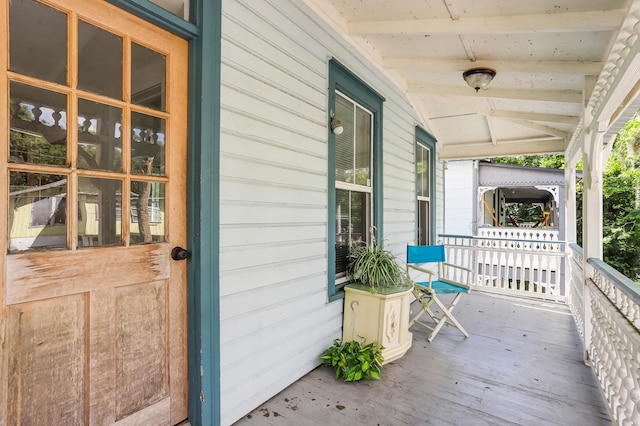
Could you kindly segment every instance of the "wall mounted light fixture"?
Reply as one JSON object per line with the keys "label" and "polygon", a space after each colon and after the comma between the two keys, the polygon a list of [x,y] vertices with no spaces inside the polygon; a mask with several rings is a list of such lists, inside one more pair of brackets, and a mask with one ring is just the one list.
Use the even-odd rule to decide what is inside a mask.
{"label": "wall mounted light fixture", "polygon": [[463,77],[466,82],[470,87],[474,88],[477,93],[481,89],[487,89],[489,84],[496,75],[496,71],[490,68],[473,68],[463,72]]}
{"label": "wall mounted light fixture", "polygon": [[335,135],[339,135],[343,133],[344,129],[344,128],[340,119],[333,117],[332,117],[330,125],[332,130]]}

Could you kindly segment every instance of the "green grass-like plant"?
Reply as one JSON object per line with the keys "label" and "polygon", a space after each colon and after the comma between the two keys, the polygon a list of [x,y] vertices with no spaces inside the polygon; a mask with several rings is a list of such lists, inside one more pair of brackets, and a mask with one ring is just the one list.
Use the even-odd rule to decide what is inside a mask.
{"label": "green grass-like plant", "polygon": [[396,261],[393,254],[374,243],[373,245],[355,247],[348,256],[349,262],[346,270],[348,279],[358,282],[370,288],[371,292],[375,293],[380,288],[391,288],[404,286],[407,282],[405,274]]}
{"label": "green grass-like plant", "polygon": [[365,344],[364,339],[360,342],[355,340],[343,342],[339,339],[335,339],[332,346],[327,349],[321,357],[323,364],[334,368],[336,379],[342,378],[346,382],[356,381],[364,379],[368,382],[372,379],[380,379],[380,375],[383,361],[382,350],[385,348],[376,342]]}

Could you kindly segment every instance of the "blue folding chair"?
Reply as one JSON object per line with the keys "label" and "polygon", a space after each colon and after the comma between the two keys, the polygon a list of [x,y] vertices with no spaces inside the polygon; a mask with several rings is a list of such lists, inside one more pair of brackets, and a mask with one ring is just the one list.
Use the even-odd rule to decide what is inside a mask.
{"label": "blue folding chair", "polygon": [[[446,323],[459,329],[465,337],[470,336],[467,332],[451,313],[464,292],[469,294],[472,275],[472,269],[445,262],[445,249],[444,245],[426,246],[416,246],[408,245],[407,250],[407,274],[411,277],[411,270],[419,271],[427,275],[428,281],[414,281],[413,293],[421,306],[420,311],[411,318],[410,325],[418,324],[432,331],[428,339],[430,343]],[[456,294],[447,306],[438,296],[442,294]],[[438,267],[438,274],[429,269],[425,268],[421,265],[437,263]],[[429,315],[435,324],[419,321],[425,312]],[[441,316],[436,315],[430,308],[434,302],[442,312]]]}

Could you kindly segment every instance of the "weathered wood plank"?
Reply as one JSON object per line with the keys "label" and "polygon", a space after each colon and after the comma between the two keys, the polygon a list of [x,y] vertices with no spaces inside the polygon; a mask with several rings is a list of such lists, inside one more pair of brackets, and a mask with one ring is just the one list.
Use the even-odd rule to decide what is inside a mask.
{"label": "weathered wood plank", "polygon": [[171,398],[165,398],[153,405],[138,411],[115,423],[114,426],[168,426],[174,424],[168,420],[170,418],[171,402]]}
{"label": "weathered wood plank", "polygon": [[40,251],[29,252],[7,256],[7,279],[5,284],[6,300],[7,305],[84,292],[116,286],[123,286],[169,278],[169,262],[170,244],[152,244],[129,247],[107,247],[73,251],[52,251],[44,253]]}
{"label": "weathered wood plank", "polygon": [[110,424],[115,422],[115,400],[113,396],[116,390],[115,381],[115,364],[116,358],[114,340],[115,342],[115,326],[114,322],[115,302],[115,289],[106,289],[93,291],[90,296],[90,327],[91,331],[90,344],[90,360],[91,376],[89,396],[90,400],[90,424]]}

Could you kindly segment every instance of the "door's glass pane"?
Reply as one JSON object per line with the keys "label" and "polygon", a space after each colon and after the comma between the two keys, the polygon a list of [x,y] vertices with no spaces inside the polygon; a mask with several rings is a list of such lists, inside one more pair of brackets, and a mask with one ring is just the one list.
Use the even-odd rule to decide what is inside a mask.
{"label": "door's glass pane", "polygon": [[[22,74],[65,85],[67,81],[67,15],[59,11],[32,0],[9,1],[10,25],[10,70]],[[2,6],[6,8],[6,3]]]}
{"label": "door's glass pane", "polygon": [[122,171],[122,141],[121,134],[122,112],[120,108],[82,99],[78,100],[78,168],[85,169],[116,171]]}
{"label": "door's glass pane", "polygon": [[122,195],[122,184],[120,180],[96,178],[78,177],[78,206],[79,210],[78,231],[78,247],[122,245],[121,235],[122,223],[121,217]]}
{"label": "door's glass pane", "polygon": [[356,144],[355,167],[355,183],[359,185],[371,186],[371,156],[372,134],[371,128],[372,122],[370,113],[360,108],[356,108]]}
{"label": "door's glass pane", "polygon": [[153,3],[163,8],[173,14],[185,20],[189,20],[189,7],[190,3],[189,0],[149,0]]}
{"label": "door's glass pane", "polygon": [[85,22],[79,20],[78,27],[78,88],[120,100],[122,99],[123,75],[123,43],[122,38]]}
{"label": "door's glass pane", "polygon": [[163,119],[139,113],[133,112],[131,118],[132,129],[131,152],[131,173],[135,174],[150,175],[164,175],[165,171],[165,120]]}
{"label": "door's glass pane", "polygon": [[18,83],[12,82],[10,86],[11,119],[10,142],[10,162],[63,166],[67,165],[66,96],[62,94]]}
{"label": "door's glass pane", "polygon": [[163,111],[165,110],[165,88],[166,60],[165,56],[147,48],[132,42],[131,51],[131,91],[132,103]]}
{"label": "door's glass pane", "polygon": [[130,241],[131,245],[165,241],[165,184],[154,182],[131,181],[131,225],[130,230],[131,236]]}
{"label": "door's glass pane", "polygon": [[8,226],[10,251],[14,252],[40,248],[66,247],[67,231],[67,211],[66,207],[67,183],[66,176],[61,175],[21,172],[10,172],[9,203],[9,215]]}
{"label": "door's glass pane", "polygon": [[344,129],[343,133],[335,136],[335,150],[336,172],[336,180],[342,182],[351,183],[355,183],[354,174],[354,104],[340,95],[336,94],[336,111],[335,116],[342,121]]}

